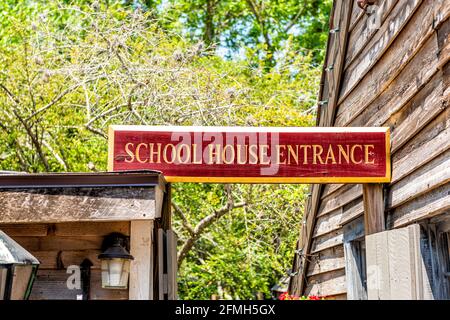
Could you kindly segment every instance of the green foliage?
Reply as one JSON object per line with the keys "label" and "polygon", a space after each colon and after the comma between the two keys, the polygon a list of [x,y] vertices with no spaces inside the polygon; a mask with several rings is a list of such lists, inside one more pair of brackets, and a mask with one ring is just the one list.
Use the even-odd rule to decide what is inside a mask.
{"label": "green foliage", "polygon": [[[243,47],[248,60],[225,60],[196,40],[203,38],[202,24],[193,18],[207,2],[169,1],[170,6],[164,9],[163,2],[145,1],[144,10],[157,6],[154,11],[137,10],[139,1],[117,2],[71,1],[58,2],[48,1],[7,1],[0,2],[0,165],[0,170],[14,170],[30,172],[106,170],[107,150],[106,135],[108,124],[189,125],[312,126],[320,71],[316,63],[320,59],[314,50],[299,53],[300,44],[322,52],[323,39],[301,33],[297,36],[281,34],[281,25],[269,24],[274,47],[284,52],[276,57],[276,66],[260,63],[260,30],[251,17],[246,1],[220,1],[220,11],[214,17],[216,39],[223,38],[230,51]],[[181,265],[179,275],[179,298],[209,299],[212,294],[219,294],[224,298],[253,298],[258,291],[269,297],[271,288],[290,267],[300,222],[305,190],[302,185],[236,185],[231,188],[231,197],[247,205],[232,210],[206,229],[196,242]],[[203,218],[226,205],[229,196],[224,185],[206,184],[174,184],[174,200],[194,227]],[[313,29],[322,36],[321,25],[326,18],[329,2],[305,1],[311,6],[299,28],[303,30]],[[293,0],[263,7],[266,21],[281,21],[284,26],[300,7]],[[179,217],[175,217],[174,226],[180,237],[179,248],[190,236]],[[191,36],[186,40],[178,34],[187,32]],[[164,16],[165,9],[167,20],[162,21],[158,16]],[[239,28],[249,22],[249,27]]]}
{"label": "green foliage", "polygon": [[[287,185],[235,185],[235,192],[245,197],[248,202],[246,207],[238,209],[218,220],[202,238],[198,241],[180,270],[179,291],[180,296],[186,299],[209,299],[213,293],[227,299],[255,299],[257,292],[261,292],[269,299],[271,295],[270,288],[289,270],[292,260],[292,253],[298,233],[305,191],[305,186]],[[220,206],[222,187],[217,185],[211,186],[196,184],[177,185],[175,200],[180,203],[191,221],[196,222]],[[182,240],[189,236],[179,225],[180,221],[176,220],[175,225],[179,231],[179,235]],[[198,194],[203,190],[208,190],[206,196],[202,192],[200,197],[189,197],[184,195]]]}
{"label": "green foliage", "polygon": [[268,62],[273,66],[278,60],[277,56],[283,56],[288,42],[294,43],[293,49],[298,52],[311,51],[315,61],[320,63],[323,58],[323,49],[327,41],[328,21],[332,0],[283,0],[279,1],[261,0],[169,0],[166,8],[163,12],[168,28],[177,29],[194,41],[203,40],[207,45],[218,44],[227,57],[231,57],[245,53],[247,60],[257,64]]}

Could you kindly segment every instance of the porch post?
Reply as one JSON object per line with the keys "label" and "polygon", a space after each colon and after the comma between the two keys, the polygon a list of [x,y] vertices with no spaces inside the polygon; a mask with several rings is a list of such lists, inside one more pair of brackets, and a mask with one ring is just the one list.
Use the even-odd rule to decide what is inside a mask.
{"label": "porch post", "polygon": [[368,235],[380,232],[385,230],[384,201],[383,196],[383,184],[363,184],[363,190],[364,212],[365,234]]}

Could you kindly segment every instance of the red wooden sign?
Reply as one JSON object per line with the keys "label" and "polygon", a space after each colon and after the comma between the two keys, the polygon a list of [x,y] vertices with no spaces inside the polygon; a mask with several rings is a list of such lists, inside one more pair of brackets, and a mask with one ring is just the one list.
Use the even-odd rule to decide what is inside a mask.
{"label": "red wooden sign", "polygon": [[357,183],[390,182],[390,141],[388,128],[339,128],[333,127],[293,128],[205,127],[116,126],[115,126],[111,126],[109,134],[108,170],[113,171],[149,169],[162,171],[168,182],[265,183]]}

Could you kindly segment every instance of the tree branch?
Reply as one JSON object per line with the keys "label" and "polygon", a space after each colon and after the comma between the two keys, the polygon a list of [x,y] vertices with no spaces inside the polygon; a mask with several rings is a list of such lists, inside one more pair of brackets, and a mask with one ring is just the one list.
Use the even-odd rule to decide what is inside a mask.
{"label": "tree branch", "polygon": [[285,27],[284,32],[287,33],[295,24],[300,17],[304,12],[306,8],[307,4],[306,2],[303,6],[300,3],[300,8],[298,12],[292,19],[289,24]]}
{"label": "tree branch", "polygon": [[[12,110],[15,116],[23,126],[31,139],[32,143],[36,149],[37,152],[46,170],[49,171],[50,169],[47,159],[42,149],[42,147],[39,141],[37,134],[33,133],[32,128],[27,122],[18,112],[15,107],[12,107]],[[20,102],[17,97],[13,94],[12,93],[7,87],[2,84],[0,84],[0,88],[2,88],[7,94],[17,107],[20,107]]]}
{"label": "tree branch", "polygon": [[236,208],[244,207],[247,204],[244,202],[234,203],[232,199],[229,198],[227,204],[223,207],[202,219],[195,227],[192,231],[191,237],[186,240],[179,252],[178,257],[178,267],[180,267],[183,261],[187,255],[206,228],[213,224],[214,222],[227,213]]}
{"label": "tree branch", "polygon": [[172,202],[171,204],[175,211],[175,214],[179,216],[182,220],[183,227],[186,228],[186,229],[191,236],[195,234],[193,227],[190,224],[187,219],[185,215],[176,203]]}

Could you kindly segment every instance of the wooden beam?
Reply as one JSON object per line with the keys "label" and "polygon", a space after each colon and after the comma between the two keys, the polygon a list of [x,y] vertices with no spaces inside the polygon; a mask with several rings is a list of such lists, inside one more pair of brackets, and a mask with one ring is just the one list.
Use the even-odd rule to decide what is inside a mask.
{"label": "wooden beam", "polygon": [[153,225],[153,221],[131,221],[130,253],[134,258],[131,264],[129,290],[129,300],[153,300]]}
{"label": "wooden beam", "polygon": [[365,231],[366,235],[380,232],[385,230],[384,202],[383,197],[383,188],[382,184],[364,184],[363,187],[364,211]]}
{"label": "wooden beam", "polygon": [[127,187],[121,188],[102,187],[98,188],[50,188],[8,189],[0,191],[0,207],[2,211],[0,218],[0,223],[54,223],[84,221],[114,221],[147,220],[153,219],[159,214],[156,210],[161,210],[162,194],[153,187],[139,187],[133,188]]}

